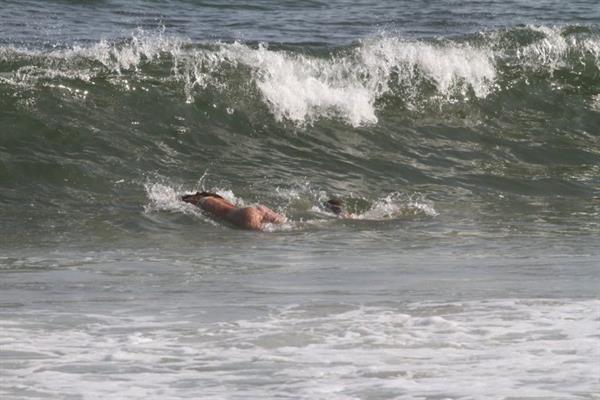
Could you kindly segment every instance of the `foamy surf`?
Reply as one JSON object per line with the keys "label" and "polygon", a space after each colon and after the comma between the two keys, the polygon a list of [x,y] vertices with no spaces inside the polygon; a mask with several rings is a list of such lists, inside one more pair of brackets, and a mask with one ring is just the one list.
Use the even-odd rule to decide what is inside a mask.
{"label": "foamy surf", "polygon": [[454,302],[417,302],[379,306],[317,303],[295,304],[276,308],[262,317],[200,322],[191,314],[183,316],[164,311],[161,316],[85,314],[75,317],[86,321],[80,325],[46,330],[44,322],[52,317],[68,319],[72,314],[53,315],[30,313],[4,324],[0,336],[3,347],[4,381],[12,385],[1,389],[6,395],[19,388],[40,396],[59,397],[80,396],[84,398],[123,397],[131,399],[197,397],[219,399],[223,397],[341,399],[379,397],[412,400],[430,398],[490,400],[516,398],[594,399],[598,389],[598,300],[580,301],[564,299],[501,299],[497,300]]}
{"label": "foamy surf", "polygon": [[413,194],[409,195],[398,192],[393,192],[387,196],[377,199],[369,209],[357,216],[359,219],[374,220],[381,220],[405,217],[414,217],[421,216],[434,217],[438,215],[432,203],[419,194]]}

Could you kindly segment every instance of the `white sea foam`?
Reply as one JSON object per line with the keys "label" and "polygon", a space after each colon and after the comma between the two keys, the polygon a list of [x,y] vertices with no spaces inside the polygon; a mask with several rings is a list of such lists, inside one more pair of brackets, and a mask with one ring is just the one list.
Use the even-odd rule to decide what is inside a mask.
{"label": "white sea foam", "polygon": [[395,38],[380,38],[366,41],[348,54],[326,58],[320,58],[280,51],[273,51],[262,45],[255,49],[240,43],[222,44],[218,51],[206,50],[196,53],[193,64],[187,70],[188,94],[194,86],[204,87],[215,84],[214,72],[224,65],[242,65],[250,69],[257,87],[264,101],[277,120],[289,120],[302,123],[325,117],[339,117],[354,126],[376,123],[376,101],[391,90],[394,85],[403,85],[418,93],[421,81],[425,80],[434,84],[439,94],[446,97],[452,96],[457,88],[465,98],[468,89],[472,89],[476,97],[485,97],[490,91],[496,75],[492,51],[465,45],[451,44],[437,45],[418,42],[410,42]]}
{"label": "white sea foam", "polygon": [[568,53],[575,44],[574,39],[569,40],[562,36],[560,30],[555,28],[543,27],[530,27],[535,31],[542,33],[544,38],[517,51],[518,58],[529,67],[537,69],[546,69],[549,67],[555,69],[562,66],[566,63]]}
{"label": "white sea foam", "polygon": [[[164,55],[172,64],[172,73],[177,75],[178,65],[182,52],[182,48],[189,40],[165,34],[164,29],[157,32],[147,32],[141,29],[136,29],[127,41],[114,42],[102,40],[90,46],[83,46],[77,45],[67,48],[60,48],[48,51],[13,47],[15,46],[0,47],[0,61],[14,61],[15,59],[28,62],[29,65],[21,66],[13,73],[0,78],[0,82],[20,86],[31,86],[41,82],[48,86],[46,82],[58,79],[65,80],[78,80],[89,82],[101,76],[106,77],[106,72],[119,75],[125,72],[137,72],[142,65],[160,60]],[[116,79],[108,79],[128,90],[134,90],[126,82]],[[89,62],[101,63],[100,69]]]}
{"label": "white sea foam", "polygon": [[[94,315],[73,317],[90,321],[72,327],[31,323],[49,317],[27,312],[1,326],[0,337],[3,371],[0,391],[7,398],[17,397],[25,391],[45,397],[122,398],[130,399],[200,397],[208,399],[231,398],[290,398],[335,399],[378,398],[416,399],[430,398],[477,399],[534,398],[595,399],[600,389],[598,360],[600,356],[599,300],[526,300],[508,299],[454,303],[420,303],[389,305],[383,307],[339,305],[335,307],[309,303],[279,308],[262,317],[205,323],[178,320],[179,316],[163,313],[149,317]],[[53,316],[57,321],[70,315],[58,314]]]}
{"label": "white sea foam", "polygon": [[185,213],[197,213],[196,208],[181,200],[182,193],[191,193],[191,191],[185,191],[160,183],[146,183],[145,188],[149,203],[145,205],[144,209],[148,213],[156,211],[173,211]]}
{"label": "white sea foam", "polygon": [[408,195],[398,192],[394,192],[375,201],[370,209],[358,215],[358,219],[389,219],[404,216],[413,216],[422,215],[432,217],[439,215],[433,205],[419,194]]}
{"label": "white sea foam", "polygon": [[575,64],[586,65],[586,57],[592,57],[595,67],[600,69],[600,38],[596,37],[592,37],[580,38],[576,36],[568,35],[564,35],[563,30],[557,27],[535,26],[529,26],[528,28],[543,35],[543,38],[529,45],[517,50],[517,60],[525,67],[535,70],[542,70],[551,73],[560,68],[567,68],[571,65]]}
{"label": "white sea foam", "polygon": [[487,96],[496,77],[493,54],[487,47],[479,48],[464,44],[460,45],[451,43],[437,44],[432,44],[420,42],[410,42],[395,38],[381,38],[376,40],[368,41],[360,48],[361,60],[367,68],[367,72],[377,71],[380,77],[375,82],[376,86],[381,87],[389,80],[392,72],[397,72],[399,81],[411,87],[420,75],[434,84],[442,95],[449,96],[454,85],[463,85],[472,88],[477,97],[483,97]]}

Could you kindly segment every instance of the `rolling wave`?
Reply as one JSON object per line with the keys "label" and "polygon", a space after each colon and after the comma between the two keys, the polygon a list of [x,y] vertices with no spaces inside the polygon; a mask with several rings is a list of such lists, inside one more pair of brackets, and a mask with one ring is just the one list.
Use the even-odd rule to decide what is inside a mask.
{"label": "rolling wave", "polygon": [[434,109],[443,105],[476,103],[493,96],[518,95],[521,90],[541,91],[540,96],[550,96],[556,92],[577,93],[588,97],[590,103],[596,108],[600,91],[600,34],[596,29],[574,26],[552,28],[529,26],[476,34],[463,38],[414,41],[383,34],[343,48],[315,49],[297,46],[271,46],[267,44],[223,43],[195,44],[185,39],[168,35],[163,31],[150,33],[138,30],[129,39],[116,42],[101,41],[88,47],[75,46],[55,49],[29,50],[9,46],[0,48],[0,81],[5,87],[2,91],[48,87],[60,90],[70,90],[73,95],[87,96],[96,84],[107,83],[118,90],[147,90],[151,84],[179,92],[181,101],[187,103],[209,99],[232,112],[241,111],[252,114],[266,111],[276,122],[289,121],[295,124],[311,124],[320,119],[339,119],[354,127],[377,124],[380,113],[394,109],[409,110]]}

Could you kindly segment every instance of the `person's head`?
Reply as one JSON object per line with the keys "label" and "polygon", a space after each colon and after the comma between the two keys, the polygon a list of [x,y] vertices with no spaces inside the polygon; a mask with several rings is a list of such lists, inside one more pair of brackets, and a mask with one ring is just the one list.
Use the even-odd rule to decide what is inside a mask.
{"label": "person's head", "polygon": [[337,215],[343,214],[344,210],[344,202],[340,199],[336,198],[332,198],[324,203],[325,208]]}
{"label": "person's head", "polygon": [[197,192],[194,194],[190,194],[182,196],[182,201],[196,205],[200,203],[203,198],[210,197],[218,198],[223,199],[223,197],[217,194],[203,191],[204,192]]}

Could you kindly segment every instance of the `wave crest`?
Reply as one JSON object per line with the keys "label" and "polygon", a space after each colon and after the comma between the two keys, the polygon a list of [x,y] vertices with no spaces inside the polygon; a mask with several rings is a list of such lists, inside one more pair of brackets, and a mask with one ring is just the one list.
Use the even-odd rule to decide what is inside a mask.
{"label": "wave crest", "polygon": [[447,98],[454,96],[457,92],[464,98],[470,90],[479,98],[485,97],[491,90],[496,74],[490,53],[467,45],[452,44],[444,46],[418,42],[409,42],[394,38],[367,40],[345,54],[321,58],[292,53],[288,51],[273,51],[263,44],[255,48],[239,43],[221,44],[216,52],[212,50],[202,50],[197,52],[192,63],[187,65],[184,77],[189,100],[193,99],[192,90],[196,87],[204,88],[208,86],[227,87],[227,82],[221,81],[223,67],[237,66],[247,70],[261,97],[277,120],[290,120],[297,123],[309,123],[319,118],[339,118],[354,126],[377,123],[376,103],[382,96],[396,93],[399,87],[407,88],[411,98],[416,99],[422,95],[423,85],[428,83],[434,87],[437,95]]}
{"label": "wave crest", "polygon": [[[29,87],[58,80],[97,81],[152,81],[179,85],[188,104],[200,98],[214,98],[229,110],[250,108],[249,113],[256,112],[256,103],[278,122],[289,121],[295,124],[310,124],[322,118],[339,119],[353,126],[376,124],[380,109],[396,104],[408,109],[416,109],[427,103],[446,104],[480,101],[493,94],[509,90],[518,83],[529,84],[532,76],[542,77],[550,90],[560,90],[559,81],[577,89],[597,93],[600,87],[597,76],[600,69],[600,36],[597,31],[571,28],[527,27],[481,34],[477,36],[450,40],[413,41],[385,35],[366,39],[353,46],[307,54],[304,48],[272,49],[266,44],[220,43],[193,45],[187,40],[168,35],[163,32],[147,33],[138,29],[129,40],[112,43],[103,40],[89,47],[76,46],[66,49],[40,51],[3,47],[0,51],[0,83]],[[561,71],[560,77],[554,77],[556,71]]]}

